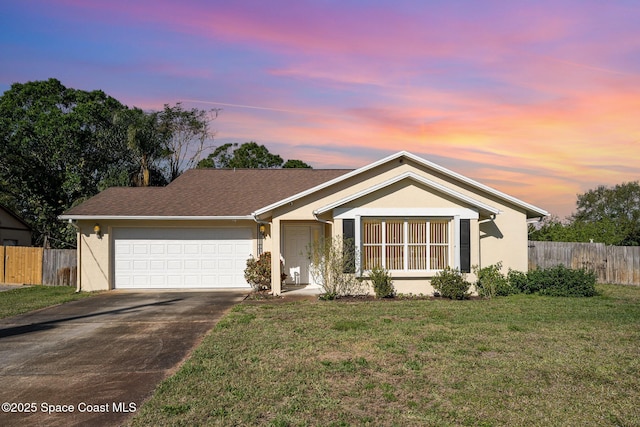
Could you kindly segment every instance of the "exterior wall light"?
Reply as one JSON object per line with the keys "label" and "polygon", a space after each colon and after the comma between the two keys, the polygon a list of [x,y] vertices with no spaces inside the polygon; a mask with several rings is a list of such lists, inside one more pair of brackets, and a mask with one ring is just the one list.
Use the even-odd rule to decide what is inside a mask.
{"label": "exterior wall light", "polygon": [[96,223],[93,228],[94,233],[99,237],[97,238],[102,238],[102,233],[101,226],[97,223]]}

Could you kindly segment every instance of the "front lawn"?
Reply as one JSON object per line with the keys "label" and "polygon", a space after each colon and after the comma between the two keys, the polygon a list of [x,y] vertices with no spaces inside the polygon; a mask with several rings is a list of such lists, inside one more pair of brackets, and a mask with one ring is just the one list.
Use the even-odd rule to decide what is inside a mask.
{"label": "front lawn", "polygon": [[30,287],[21,287],[8,291],[0,292],[0,318],[8,317],[46,307],[80,299],[92,295],[89,293],[76,293],[75,287],[63,286],[32,286]]}
{"label": "front lawn", "polygon": [[447,300],[316,301],[285,302],[273,301],[247,301],[235,307],[212,331],[177,374],[163,382],[133,420],[132,425],[243,425],[314,426],[318,425],[427,426],[467,425],[472,426],[540,425],[549,426],[640,426],[640,287],[598,286],[601,295],[591,298],[560,298],[522,295],[484,300],[453,301]]}

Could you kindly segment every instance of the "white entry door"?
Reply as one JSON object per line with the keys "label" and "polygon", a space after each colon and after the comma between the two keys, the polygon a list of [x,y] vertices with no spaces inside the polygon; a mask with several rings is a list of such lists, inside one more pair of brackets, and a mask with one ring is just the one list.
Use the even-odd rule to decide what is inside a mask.
{"label": "white entry door", "polygon": [[313,280],[310,274],[310,265],[308,253],[310,249],[311,243],[321,237],[321,227],[317,225],[288,225],[284,227],[284,271],[287,275],[286,284],[298,284],[303,285],[312,284]]}
{"label": "white entry door", "polygon": [[246,261],[252,253],[252,229],[243,228],[115,228],[114,233],[114,274],[115,288],[126,289],[159,288],[250,288],[243,277]]}

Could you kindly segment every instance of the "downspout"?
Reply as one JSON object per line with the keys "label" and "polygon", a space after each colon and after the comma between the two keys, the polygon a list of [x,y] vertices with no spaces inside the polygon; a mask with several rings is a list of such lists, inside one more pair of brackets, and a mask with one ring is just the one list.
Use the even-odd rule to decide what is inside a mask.
{"label": "downspout", "polygon": [[82,260],[82,235],[79,227],[76,221],[69,219],[68,221],[77,231],[78,238],[77,239],[78,244],[77,253],[77,276],[76,293],[81,292],[81,282]]}
{"label": "downspout", "polygon": [[[481,241],[482,237],[479,232],[478,235],[478,248],[479,252],[478,257],[478,267],[479,269],[483,268],[482,265],[482,259],[481,246],[482,248]],[[482,220],[478,220],[478,226],[481,224],[488,222],[492,222],[496,220],[497,214],[495,213],[491,213],[489,217],[489,218]]]}
{"label": "downspout", "polygon": [[481,224],[486,222],[490,222],[495,220],[497,216],[497,214],[491,214],[489,218],[482,220],[478,220],[478,224]]}
{"label": "downspout", "polygon": [[315,220],[322,223],[329,224],[333,224],[333,222],[329,220],[324,220],[320,219],[317,215],[318,215],[316,211],[313,211],[313,215]]}
{"label": "downspout", "polygon": [[[281,239],[279,227],[274,227],[273,221],[268,221],[260,220],[255,212],[250,213],[257,224],[262,224],[269,225],[270,230],[271,246],[270,250],[271,254],[271,265],[272,271],[279,271],[282,275],[281,266],[282,266],[281,244],[279,241]],[[281,294],[282,289],[282,283],[274,283],[275,277],[272,273],[271,294],[276,296]],[[277,255],[274,251],[275,246],[279,247]],[[277,239],[273,237],[275,232]]]}
{"label": "downspout", "polygon": [[[271,222],[258,219],[256,214],[252,213],[251,215],[256,223],[262,225],[269,225],[270,229],[272,225]],[[261,235],[257,237],[260,240],[258,244],[257,252],[264,251],[263,243],[264,239],[265,236]],[[260,253],[257,254],[260,255]]]}
{"label": "downspout", "polygon": [[271,225],[271,222],[262,220],[260,220],[257,218],[257,214],[253,213],[251,214],[255,222],[259,224],[264,224]]}

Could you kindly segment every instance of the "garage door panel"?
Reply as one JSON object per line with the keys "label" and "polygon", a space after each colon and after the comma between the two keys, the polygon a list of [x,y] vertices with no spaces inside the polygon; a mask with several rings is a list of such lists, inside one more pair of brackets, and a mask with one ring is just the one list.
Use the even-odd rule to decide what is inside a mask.
{"label": "garage door panel", "polygon": [[116,288],[184,288],[249,287],[244,278],[244,271],[246,260],[250,255],[252,246],[250,229],[233,228],[227,229],[131,229],[114,229],[114,256],[115,284]]}
{"label": "garage door panel", "polygon": [[228,243],[221,243],[219,246],[219,253],[222,255],[229,255],[234,253],[234,249],[232,244]]}
{"label": "garage door panel", "polygon": [[213,244],[203,244],[202,247],[202,253],[205,254],[216,254],[217,252],[217,245]]}
{"label": "garage door panel", "polygon": [[188,255],[196,255],[200,253],[201,251],[200,245],[196,244],[185,244],[184,247],[184,253]]}
{"label": "garage door panel", "polygon": [[203,260],[202,263],[202,269],[207,272],[212,272],[218,269],[218,264],[216,260],[213,260],[209,259],[207,260]]}
{"label": "garage door panel", "polygon": [[167,247],[167,253],[170,254],[174,255],[178,254],[182,254],[182,245],[178,244],[168,244]]}
{"label": "garage door panel", "polygon": [[169,288],[177,288],[181,287],[182,283],[182,276],[174,275],[169,275],[167,276],[166,277],[166,283]]}
{"label": "garage door panel", "polygon": [[131,276],[126,275],[122,275],[119,279],[120,288],[121,287],[126,288],[134,286],[131,279]]}
{"label": "garage door panel", "polygon": [[138,244],[134,244],[133,251],[134,255],[139,255],[148,254],[149,250],[148,246],[149,246],[146,242],[142,242]]}
{"label": "garage door panel", "polygon": [[149,287],[150,279],[149,281],[149,276],[145,275],[134,275],[133,278],[133,286],[142,288]]}
{"label": "garage door panel", "polygon": [[149,282],[151,287],[158,288],[164,287],[166,283],[166,277],[162,275],[152,275],[154,276],[150,276]]}
{"label": "garage door panel", "polygon": [[122,256],[127,256],[131,254],[131,245],[122,244],[119,249],[119,255]]}
{"label": "garage door panel", "polygon": [[146,261],[148,260],[135,260],[133,263],[133,271],[145,271],[150,269],[149,262]]}
{"label": "garage door panel", "polygon": [[184,265],[184,270],[188,272],[191,271],[199,271],[200,269],[200,262],[197,260],[192,260],[194,259],[190,260],[185,260]]}
{"label": "garage door panel", "polygon": [[131,260],[127,260],[121,259],[123,260],[116,260],[115,264],[117,269],[121,271],[130,271],[132,268],[132,262]]}
{"label": "garage door panel", "polygon": [[164,254],[166,253],[166,249],[165,245],[159,244],[155,244],[155,243],[150,245],[150,253],[153,255],[159,255]]}
{"label": "garage door panel", "polygon": [[182,269],[182,261],[173,259],[174,260],[167,260],[167,270],[172,271],[181,271]]}
{"label": "garage door panel", "polygon": [[228,271],[233,269],[235,265],[234,260],[230,259],[220,259],[218,263],[218,270],[222,272]]}

